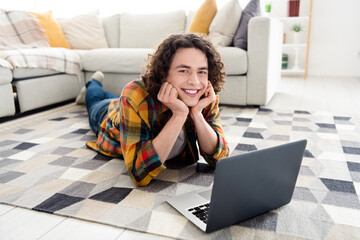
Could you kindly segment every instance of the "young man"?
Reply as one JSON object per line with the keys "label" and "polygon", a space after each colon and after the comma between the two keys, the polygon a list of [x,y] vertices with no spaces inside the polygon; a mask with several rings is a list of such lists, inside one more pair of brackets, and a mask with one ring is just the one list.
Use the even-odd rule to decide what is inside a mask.
{"label": "young man", "polygon": [[99,72],[95,73],[92,80],[86,84],[86,103],[89,115],[89,124],[97,136],[97,142],[88,142],[87,146],[106,155],[114,157],[123,157],[130,177],[137,186],[145,186],[159,173],[166,168],[166,161],[170,159],[188,164],[194,164],[199,159],[196,142],[198,142],[200,153],[210,166],[215,166],[218,159],[228,156],[229,151],[220,122],[219,99],[216,93],[220,91],[224,83],[223,63],[218,53],[209,41],[199,35],[191,34],[174,34],[165,39],[159,46],[155,53],[151,55],[146,68],[140,80],[130,82],[124,89],[119,99],[114,94],[104,91],[101,83],[104,76]]}

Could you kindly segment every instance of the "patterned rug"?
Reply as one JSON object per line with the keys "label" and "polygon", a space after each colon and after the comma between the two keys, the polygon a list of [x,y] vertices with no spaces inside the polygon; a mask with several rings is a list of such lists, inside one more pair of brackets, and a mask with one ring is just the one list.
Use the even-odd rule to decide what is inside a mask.
{"label": "patterned rug", "polygon": [[85,147],[85,142],[96,138],[89,128],[85,107],[73,104],[69,104],[58,108],[1,124],[0,125],[0,202],[45,212],[97,222],[144,232],[182,239],[259,239],[300,239],[304,238],[317,239],[360,239],[360,121],[359,117],[302,111],[281,111],[277,110],[222,107],[221,111],[223,127],[232,155],[265,148],[300,139],[306,138],[308,143],[293,198],[290,204],[255,218],[209,234],[205,234],[165,202],[167,198],[190,191],[197,190],[210,185],[213,180],[213,171],[209,169],[203,160],[191,166],[184,167],[173,164],[159,175],[149,186],[140,188],[134,186],[127,174],[123,160],[105,157]]}

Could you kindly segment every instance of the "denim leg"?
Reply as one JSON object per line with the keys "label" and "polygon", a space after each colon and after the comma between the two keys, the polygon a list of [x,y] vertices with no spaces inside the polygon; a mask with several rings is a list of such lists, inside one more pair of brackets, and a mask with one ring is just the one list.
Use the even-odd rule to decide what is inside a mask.
{"label": "denim leg", "polygon": [[86,104],[88,112],[89,122],[91,128],[97,136],[99,131],[99,127],[103,119],[107,112],[108,108],[110,102],[119,97],[114,94],[103,89],[102,85],[99,81],[95,80],[90,80],[86,85],[87,90],[86,91]]}
{"label": "denim leg", "polygon": [[115,99],[105,99],[94,105],[94,106],[89,113],[89,124],[91,128],[96,135],[97,136],[99,132],[100,125],[102,122],[107,113],[110,102],[114,100]]}
{"label": "denim leg", "polygon": [[118,96],[113,93],[108,91],[104,91],[106,99],[110,99],[119,98],[119,96]]}

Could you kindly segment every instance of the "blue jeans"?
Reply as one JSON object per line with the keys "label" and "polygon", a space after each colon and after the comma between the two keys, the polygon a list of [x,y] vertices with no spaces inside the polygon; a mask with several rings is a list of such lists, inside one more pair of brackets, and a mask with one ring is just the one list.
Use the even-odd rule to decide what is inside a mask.
{"label": "blue jeans", "polygon": [[86,83],[86,95],[85,100],[88,113],[89,125],[96,135],[98,135],[100,125],[104,118],[107,113],[108,108],[111,101],[119,97],[114,94],[104,90],[102,84],[94,79]]}

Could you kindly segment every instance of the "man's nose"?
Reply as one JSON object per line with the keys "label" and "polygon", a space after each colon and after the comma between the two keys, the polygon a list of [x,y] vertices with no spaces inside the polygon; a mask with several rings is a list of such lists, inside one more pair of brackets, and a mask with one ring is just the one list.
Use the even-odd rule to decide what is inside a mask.
{"label": "man's nose", "polygon": [[194,84],[199,82],[199,81],[198,77],[196,73],[197,72],[190,74],[188,78],[188,83],[190,84]]}

